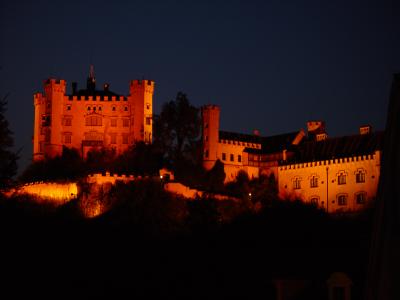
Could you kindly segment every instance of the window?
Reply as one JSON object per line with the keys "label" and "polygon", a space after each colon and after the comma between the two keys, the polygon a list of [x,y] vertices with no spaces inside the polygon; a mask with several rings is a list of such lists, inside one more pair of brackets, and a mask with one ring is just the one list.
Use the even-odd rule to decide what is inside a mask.
{"label": "window", "polygon": [[225,161],[226,159],[226,153],[222,153],[222,160]]}
{"label": "window", "polygon": [[146,125],[151,125],[151,118],[150,117],[146,117]]}
{"label": "window", "polygon": [[357,193],[356,196],[356,204],[365,204],[366,202],[366,193],[364,192],[359,192],[361,193]]}
{"label": "window", "polygon": [[148,103],[146,103],[146,109],[150,109],[150,104]]}
{"label": "window", "polygon": [[310,186],[311,188],[315,188],[318,187],[318,177],[316,176],[312,176],[310,180]]}
{"label": "window", "polygon": [[206,149],[204,154],[205,158],[208,158],[209,156],[209,151],[207,150]]}
{"label": "window", "polygon": [[112,144],[116,144],[116,133],[111,133],[110,136],[110,143]]}
{"label": "window", "polygon": [[319,198],[318,196],[312,196],[310,199],[310,203],[313,205],[318,206]]}
{"label": "window", "polygon": [[85,140],[90,141],[102,141],[103,139],[103,134],[99,132],[95,131],[92,131],[88,132],[84,132]]}
{"label": "window", "polygon": [[71,105],[67,105],[66,109],[69,111],[71,110]]}
{"label": "window", "polygon": [[116,118],[112,118],[111,121],[111,127],[117,127],[117,119]]}
{"label": "window", "polygon": [[124,108],[124,111],[128,111],[128,107],[126,105]]}
{"label": "window", "polygon": [[70,133],[65,133],[64,136],[64,143],[67,144],[71,144],[71,140],[72,134]]}
{"label": "window", "polygon": [[233,162],[234,160],[234,154],[230,154],[230,161]]}
{"label": "window", "polygon": [[347,205],[347,195],[341,194],[343,195],[338,195],[337,199],[338,203],[339,206],[343,206]]}
{"label": "window", "polygon": [[129,138],[128,134],[123,134],[122,137],[122,143],[124,144],[128,144],[128,136]]}
{"label": "window", "polygon": [[241,155],[238,155],[238,162],[241,162]]}
{"label": "window", "polygon": [[129,127],[129,119],[123,119],[123,127]]}
{"label": "window", "polygon": [[356,183],[364,183],[365,181],[365,172],[362,170],[358,170],[356,174]]}
{"label": "window", "polygon": [[87,117],[86,118],[86,126],[102,126],[102,118],[100,116],[96,115],[92,115]]}
{"label": "window", "polygon": [[293,181],[293,189],[301,189],[301,179],[299,178],[295,178]]}
{"label": "window", "polygon": [[88,105],[87,110],[90,111],[91,109],[90,105],[89,107]]}
{"label": "window", "polygon": [[99,111],[102,111],[102,107],[100,105],[98,108]]}
{"label": "window", "polygon": [[72,118],[70,117],[65,117],[67,118],[63,118],[62,124],[65,126],[71,126],[72,124]]}
{"label": "window", "polygon": [[93,107],[93,111],[96,111],[96,107]]}
{"label": "window", "polygon": [[338,184],[341,185],[346,184],[346,174],[344,173],[340,173],[338,176]]}
{"label": "window", "polygon": [[114,105],[112,108],[112,111],[116,111],[116,107]]}

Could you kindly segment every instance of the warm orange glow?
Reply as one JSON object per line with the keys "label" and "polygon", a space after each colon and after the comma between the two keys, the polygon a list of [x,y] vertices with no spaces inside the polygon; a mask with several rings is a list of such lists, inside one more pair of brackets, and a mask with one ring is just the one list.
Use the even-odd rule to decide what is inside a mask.
{"label": "warm orange glow", "polygon": [[24,185],[18,188],[12,190],[7,193],[7,195],[28,195],[37,197],[39,199],[48,201],[58,205],[63,204],[77,197],[78,193],[78,187],[76,183],[46,183],[41,182],[37,183],[32,183]]}

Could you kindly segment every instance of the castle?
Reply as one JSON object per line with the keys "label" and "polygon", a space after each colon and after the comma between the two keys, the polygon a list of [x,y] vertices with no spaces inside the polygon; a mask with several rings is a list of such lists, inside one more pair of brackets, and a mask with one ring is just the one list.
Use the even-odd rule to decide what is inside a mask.
{"label": "castle", "polygon": [[209,171],[218,159],[224,164],[225,182],[234,181],[239,171],[245,171],[250,178],[256,178],[262,175],[274,175],[278,185],[280,198],[294,198],[317,205],[329,212],[358,211],[368,206],[375,198],[377,191],[380,172],[381,154],[383,142],[383,132],[373,132],[370,126],[361,126],[357,135],[329,138],[325,129],[325,123],[321,121],[307,121],[307,132],[303,129],[289,133],[274,136],[262,137],[256,130],[253,135],[223,131],[219,130],[220,114],[220,108],[215,105],[202,106],[203,134],[202,138],[203,152],[203,167]]}
{"label": "castle", "polygon": [[116,154],[121,154],[131,145],[139,141],[151,143],[152,139],[152,112],[153,106],[152,99],[154,91],[154,81],[148,80],[131,80],[129,88],[129,95],[125,96],[116,94],[110,90],[110,85],[105,83],[102,90],[97,90],[93,67],[91,66],[86,88],[78,90],[77,83],[73,82],[71,94],[66,93],[66,80],[47,79],[44,83],[44,93],[34,93],[34,125],[33,148],[33,159],[38,160],[53,157],[61,154],[63,146],[78,149],[83,157],[87,156],[88,151],[94,148],[106,147],[115,149]]}

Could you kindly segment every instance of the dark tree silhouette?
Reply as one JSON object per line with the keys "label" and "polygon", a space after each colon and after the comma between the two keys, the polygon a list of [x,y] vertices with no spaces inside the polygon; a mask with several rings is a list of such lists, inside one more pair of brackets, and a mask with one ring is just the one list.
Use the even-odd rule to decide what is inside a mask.
{"label": "dark tree silhouette", "polygon": [[156,146],[160,148],[161,152],[165,154],[166,163],[175,168],[177,164],[183,160],[193,162],[197,161],[197,151],[199,144],[201,128],[201,122],[199,109],[190,104],[190,103],[185,93],[178,92],[176,99],[168,102],[163,105],[162,110],[159,116],[156,116],[154,126],[154,142]]}
{"label": "dark tree silhouette", "polygon": [[9,128],[9,124],[4,114],[5,114],[7,102],[6,100],[7,95],[0,100],[0,189],[10,186],[13,177],[16,173],[17,169],[17,163],[18,155],[11,150],[14,145],[14,142],[11,130]]}

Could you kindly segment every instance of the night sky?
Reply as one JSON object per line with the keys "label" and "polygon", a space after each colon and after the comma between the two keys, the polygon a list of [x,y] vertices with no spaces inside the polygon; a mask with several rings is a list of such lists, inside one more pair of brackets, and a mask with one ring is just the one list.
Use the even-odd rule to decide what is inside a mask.
{"label": "night sky", "polygon": [[16,148],[23,148],[19,164],[21,170],[30,162],[32,151],[31,139],[33,132],[33,92],[42,91],[42,80],[53,77],[67,80],[69,94],[71,81],[78,81],[78,88],[84,87],[90,64],[94,64],[98,88],[106,82],[110,83],[110,89],[121,94],[128,94],[129,80],[143,78],[155,80],[154,111],[158,114],[163,103],[174,98],[178,91],[184,91],[195,106],[211,103],[221,105],[221,129],[249,133],[258,128],[262,135],[272,135],[305,128],[305,121],[312,119],[326,120],[328,135],[333,136],[357,133],[360,124],[371,124],[375,130],[384,128],[392,74],[400,71],[400,12],[394,1],[193,1],[92,1],[3,1],[0,5],[0,96],[10,92],[7,116],[14,133]]}

